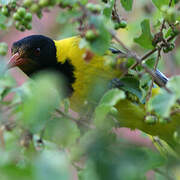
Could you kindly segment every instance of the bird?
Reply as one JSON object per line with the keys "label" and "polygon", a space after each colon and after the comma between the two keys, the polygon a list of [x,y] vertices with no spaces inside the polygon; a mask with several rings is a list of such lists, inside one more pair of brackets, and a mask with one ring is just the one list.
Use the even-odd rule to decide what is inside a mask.
{"label": "bird", "polygon": [[[83,57],[86,51],[85,47],[80,50],[79,45],[81,38],[78,36],[72,37],[57,41],[45,36],[41,35],[31,35],[13,43],[11,50],[12,56],[7,66],[10,68],[17,66],[28,76],[32,77],[34,73],[35,74],[43,70],[53,70],[61,74],[65,77],[69,91],[69,94],[72,94],[72,98],[77,104],[82,104],[89,92],[89,87],[94,84],[94,77],[99,77],[108,81],[112,80],[114,78],[119,78],[122,73],[120,71],[104,65],[104,59],[102,56],[94,55],[91,60],[87,63]],[[156,70],[155,73],[160,80],[165,84],[166,84],[169,79],[158,70]],[[113,48],[108,49],[114,54],[122,53],[120,50]]]}
{"label": "bird", "polygon": [[[12,55],[8,63],[8,68],[19,67],[27,76],[31,77],[35,74],[41,71],[48,70],[53,70],[63,75],[66,81],[67,86],[69,90],[68,95],[72,104],[74,104],[71,109],[75,110],[85,107],[86,101],[88,99],[93,87],[97,85],[95,82],[96,79],[105,79],[107,83],[111,81],[115,78],[121,78],[122,72],[118,69],[114,69],[113,67],[105,65],[105,57],[96,54],[92,54],[91,60],[86,61],[84,55],[88,50],[85,48],[80,48],[79,45],[81,40],[81,36],[75,36],[67,38],[60,40],[52,40],[51,38],[41,35],[32,35],[24,38],[13,43],[11,50]],[[132,102],[126,99],[124,99],[117,103],[116,107],[119,112],[120,119],[122,126],[127,127],[131,129],[138,129],[143,131],[153,136],[157,136],[172,145],[175,144],[173,138],[173,133],[177,127],[176,125],[179,118],[179,116],[174,116],[172,121],[166,125],[158,123],[153,125],[150,125],[144,122],[144,118],[146,115],[144,109]],[[158,69],[155,73],[160,80],[165,84],[167,83],[168,79],[165,75],[163,75]],[[114,54],[122,53],[117,49],[110,48],[109,51]]]}

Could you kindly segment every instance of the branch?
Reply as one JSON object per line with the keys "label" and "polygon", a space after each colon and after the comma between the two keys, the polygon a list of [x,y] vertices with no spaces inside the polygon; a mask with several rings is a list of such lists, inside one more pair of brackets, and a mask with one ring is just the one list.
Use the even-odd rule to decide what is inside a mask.
{"label": "branch", "polygon": [[[116,36],[114,32],[110,31],[112,32],[110,32],[112,36],[126,51],[127,52],[123,54],[128,58],[130,57],[135,59],[137,61],[135,62],[142,65],[140,66],[142,66],[147,73],[151,75],[151,76],[157,84],[158,85],[161,87],[163,87],[168,93],[172,93],[170,89],[168,89],[162,81],[157,77],[156,73],[148,68],[145,64],[141,64],[142,60],[133,52],[128,49],[120,39]],[[125,75],[126,72],[124,72],[122,76]]]}

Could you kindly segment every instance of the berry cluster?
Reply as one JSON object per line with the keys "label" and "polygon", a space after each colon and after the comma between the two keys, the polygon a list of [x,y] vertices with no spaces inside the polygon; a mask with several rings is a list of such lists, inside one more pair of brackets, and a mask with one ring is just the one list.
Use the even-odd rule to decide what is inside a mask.
{"label": "berry cluster", "polygon": [[42,15],[41,11],[43,8],[51,6],[56,4],[56,0],[23,0],[22,4],[18,4],[18,1],[14,0],[12,0],[6,5],[2,5],[4,6],[0,7],[0,11],[4,16],[9,17],[12,15],[15,25],[16,29],[23,31],[32,29],[32,24],[31,26],[32,18],[32,13],[36,14],[39,18],[43,16]]}
{"label": "berry cluster", "polygon": [[22,7],[21,7],[19,8],[18,8],[16,12],[13,15],[13,19],[15,20],[15,24],[16,28],[17,29],[21,31],[25,31],[27,28],[28,30],[32,29],[31,20],[32,22],[32,14],[30,12],[26,12],[26,9]]}

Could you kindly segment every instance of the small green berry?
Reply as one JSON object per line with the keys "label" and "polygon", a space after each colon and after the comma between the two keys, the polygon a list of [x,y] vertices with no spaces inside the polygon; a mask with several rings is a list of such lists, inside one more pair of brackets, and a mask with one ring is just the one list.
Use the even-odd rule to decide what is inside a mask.
{"label": "small green berry", "polygon": [[90,41],[95,39],[97,36],[93,31],[94,30],[88,30],[85,35],[86,40]]}
{"label": "small green berry", "polygon": [[31,22],[32,20],[32,14],[28,12],[28,14],[27,12],[24,18],[26,21]]}
{"label": "small green berry", "polygon": [[17,10],[17,14],[18,13],[20,17],[24,17],[26,14],[26,9],[22,7],[21,7]]}
{"label": "small green berry", "polygon": [[24,0],[23,4],[24,4],[25,7],[30,7],[32,5],[33,1],[34,0]]}
{"label": "small green berry", "polygon": [[157,117],[153,115],[147,115],[145,118],[145,122],[148,124],[155,124],[157,121]]}
{"label": "small green berry", "polygon": [[126,28],[127,26],[127,22],[123,20],[121,20],[119,24],[119,27],[122,28]]}
{"label": "small green berry", "polygon": [[18,30],[22,32],[23,32],[27,29],[23,26],[20,26]]}
{"label": "small green berry", "polygon": [[26,27],[26,29],[31,30],[32,29],[32,25],[31,24],[27,24]]}
{"label": "small green berry", "polygon": [[102,9],[101,5],[97,4],[94,5],[94,10],[92,11],[96,12],[100,12]]}
{"label": "small green berry", "polygon": [[40,8],[41,7],[45,7],[49,5],[49,0],[40,0],[39,3]]}
{"label": "small green berry", "polygon": [[18,20],[15,24],[16,29],[20,30],[19,29],[20,25],[21,27],[21,22],[19,21]]}
{"label": "small green berry", "polygon": [[22,25],[26,27],[27,26],[29,22],[25,21],[27,20],[22,19],[22,21],[20,21]]}
{"label": "small green berry", "polygon": [[118,30],[119,28],[119,23],[115,23],[114,25],[114,29]]}
{"label": "small green berry", "polygon": [[37,13],[40,9],[41,8],[37,5],[39,4],[32,4],[30,8],[30,11],[34,13]]}
{"label": "small green berry", "polygon": [[13,14],[13,18],[14,20],[18,20],[18,21],[22,19],[19,14],[19,12],[18,14],[17,12]]}
{"label": "small green berry", "polygon": [[9,14],[8,8],[5,6],[3,6],[1,10],[1,12],[4,16],[8,16]]}

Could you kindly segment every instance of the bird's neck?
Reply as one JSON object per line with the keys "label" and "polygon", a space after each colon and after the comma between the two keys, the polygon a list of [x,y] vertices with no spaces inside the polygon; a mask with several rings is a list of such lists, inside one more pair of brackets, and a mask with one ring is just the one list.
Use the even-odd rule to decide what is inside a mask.
{"label": "bird's neck", "polygon": [[56,53],[57,61],[61,63],[63,63],[68,59],[72,59],[74,58],[70,56],[76,55],[73,52],[73,51],[77,53],[80,49],[79,48],[80,37],[78,36],[73,36],[75,37],[67,38],[62,40],[54,41],[55,43],[56,49]]}

